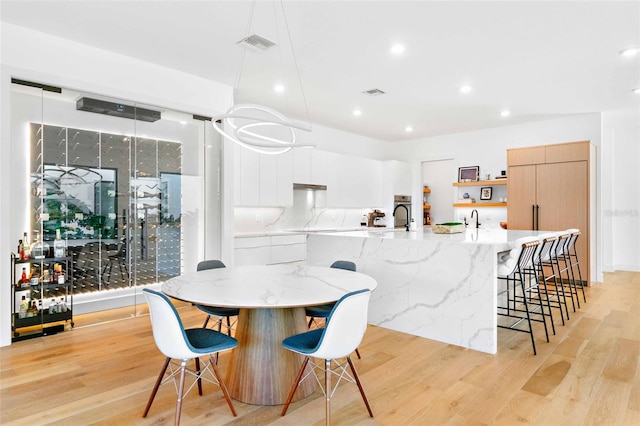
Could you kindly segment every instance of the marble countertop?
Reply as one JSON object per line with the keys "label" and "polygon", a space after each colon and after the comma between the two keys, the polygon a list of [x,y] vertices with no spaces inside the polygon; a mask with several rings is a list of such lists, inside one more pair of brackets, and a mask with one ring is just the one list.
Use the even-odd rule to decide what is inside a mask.
{"label": "marble countertop", "polygon": [[315,233],[339,233],[366,230],[378,230],[385,231],[383,230],[394,231],[394,228],[370,227],[335,228],[320,228],[310,227],[310,228],[278,230],[274,231],[252,232],[238,232],[234,234],[234,237],[239,238],[245,238],[270,236],[293,235]]}
{"label": "marble countertop", "polygon": [[335,268],[305,265],[280,264],[278,265],[257,265],[214,269],[188,273],[165,281],[161,288],[166,295],[185,301],[205,305],[235,308],[283,308],[314,305],[334,302],[348,292],[366,288],[373,290],[377,287],[376,280],[364,274]]}
{"label": "marble countertop", "polygon": [[483,244],[492,245],[498,252],[510,250],[510,243],[521,238],[529,236],[536,236],[540,234],[548,233],[550,231],[531,231],[507,230],[496,228],[467,228],[465,232],[454,234],[434,234],[430,228],[417,231],[409,231],[386,228],[378,230],[362,230],[336,233],[326,232],[329,234],[350,237],[375,238],[402,240],[412,240],[416,241],[431,240],[438,242],[456,242],[468,244]]}

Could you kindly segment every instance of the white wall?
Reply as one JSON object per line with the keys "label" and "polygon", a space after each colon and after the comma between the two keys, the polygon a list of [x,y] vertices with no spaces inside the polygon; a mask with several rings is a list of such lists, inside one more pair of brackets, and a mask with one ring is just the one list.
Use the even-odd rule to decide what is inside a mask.
{"label": "white wall", "polygon": [[[14,77],[134,101],[140,103],[209,116],[217,114],[227,109],[232,100],[232,87],[170,69],[23,28],[3,23],[0,28],[0,106],[0,145],[8,149],[9,155],[2,155],[0,195],[3,200],[10,199],[9,193],[17,183],[11,173],[11,148],[13,143],[10,133],[10,78]],[[10,345],[10,287],[4,284],[0,289],[0,346]],[[14,248],[14,236],[23,229],[10,229],[5,226],[0,229],[0,254],[8,258],[0,263],[0,277],[10,277],[8,255]],[[7,224],[12,206],[4,202],[0,207],[0,216],[3,224]]]}
{"label": "white wall", "polygon": [[640,271],[640,109],[639,105],[636,109],[623,111],[614,111],[603,113],[603,135],[602,192],[603,214],[602,226],[603,232],[603,262],[605,271],[625,270],[632,271]]}

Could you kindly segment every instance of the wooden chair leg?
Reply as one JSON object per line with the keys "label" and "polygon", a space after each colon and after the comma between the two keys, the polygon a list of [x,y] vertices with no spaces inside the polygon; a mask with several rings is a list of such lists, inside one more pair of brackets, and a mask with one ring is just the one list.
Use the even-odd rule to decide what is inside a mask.
{"label": "wooden chair leg", "polygon": [[238,416],[237,415],[229,394],[227,387],[220,374],[216,363],[211,355],[209,355],[211,365],[215,376],[221,389],[224,396],[234,417]]}
{"label": "wooden chair leg", "polygon": [[162,382],[165,373],[171,359],[167,357],[158,377],[155,384],[143,414],[143,418],[147,416],[149,411],[157,392],[159,387]]}
{"label": "wooden chair leg", "polygon": [[181,409],[184,391],[184,387],[186,367],[186,360],[182,360],[181,365],[180,379],[179,383],[178,392],[178,397],[176,406],[176,410],[174,424],[175,426],[179,426],[180,423]]}
{"label": "wooden chair leg", "polygon": [[305,357],[305,359],[300,369],[297,377],[290,390],[286,401],[280,416],[284,416],[286,413],[293,397],[298,387],[309,361],[309,357]]}
{"label": "wooden chair leg", "polygon": [[359,350],[357,347],[355,350],[356,356],[357,354],[358,359],[361,359],[361,354],[360,356]]}
{"label": "wooden chair leg", "polygon": [[364,402],[369,413],[370,417],[373,417],[373,414],[367,399],[363,388],[359,379],[359,377],[353,364],[350,358],[351,357],[347,357],[347,361],[350,367],[355,381],[358,387]]}

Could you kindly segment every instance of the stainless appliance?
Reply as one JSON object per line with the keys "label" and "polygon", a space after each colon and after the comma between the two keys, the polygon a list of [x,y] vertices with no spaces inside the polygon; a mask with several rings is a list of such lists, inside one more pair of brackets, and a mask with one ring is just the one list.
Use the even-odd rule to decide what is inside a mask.
{"label": "stainless appliance", "polygon": [[394,195],[394,208],[393,212],[394,220],[394,228],[401,228],[405,227],[409,225],[411,221],[411,196],[405,195]]}

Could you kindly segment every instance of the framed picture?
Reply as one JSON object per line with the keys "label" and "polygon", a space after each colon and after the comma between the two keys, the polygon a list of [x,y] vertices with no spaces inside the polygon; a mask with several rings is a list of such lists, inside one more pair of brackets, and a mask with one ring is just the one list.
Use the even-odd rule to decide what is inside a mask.
{"label": "framed picture", "polygon": [[491,200],[492,196],[492,187],[482,187],[481,190],[480,199],[483,200]]}
{"label": "framed picture", "polygon": [[479,166],[472,166],[468,167],[459,167],[459,177],[458,182],[472,182],[479,181]]}

